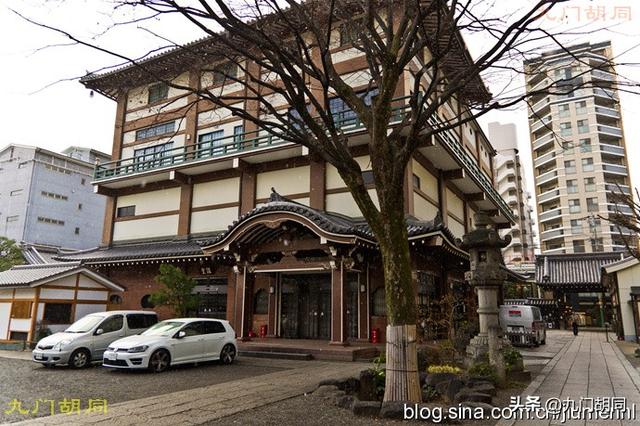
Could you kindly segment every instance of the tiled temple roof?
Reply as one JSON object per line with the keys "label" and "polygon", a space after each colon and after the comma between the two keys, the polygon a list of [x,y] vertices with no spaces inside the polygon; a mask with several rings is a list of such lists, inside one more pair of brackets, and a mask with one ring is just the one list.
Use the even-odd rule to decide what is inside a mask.
{"label": "tiled temple roof", "polygon": [[536,258],[536,284],[549,287],[560,287],[600,285],[601,279],[601,268],[606,265],[621,259],[621,253],[617,252],[611,252],[605,253],[600,253],[559,254],[551,255],[538,255]]}

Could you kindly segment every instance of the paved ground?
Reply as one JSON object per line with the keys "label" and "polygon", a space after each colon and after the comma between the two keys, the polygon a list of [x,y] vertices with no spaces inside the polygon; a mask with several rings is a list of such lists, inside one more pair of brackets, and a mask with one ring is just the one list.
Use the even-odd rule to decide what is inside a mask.
{"label": "paved ground", "polygon": [[[78,415],[61,414],[25,421],[24,424],[70,425],[81,424],[126,425],[152,424],[155,426],[201,424],[240,412],[263,406],[311,392],[322,379],[348,377],[356,374],[368,365],[354,362],[345,363],[310,361],[281,361],[288,369],[251,377],[244,369],[252,362],[262,363],[266,361],[244,359],[245,364],[240,361],[236,367],[244,372],[242,376],[236,376],[237,380],[203,387],[190,386],[191,389],[168,393],[169,390],[177,390],[177,384],[191,380],[182,375],[183,371],[175,370],[166,374],[175,373],[174,377],[167,381],[157,393],[166,394],[109,405],[107,414],[87,414],[83,412]],[[136,387],[130,380],[136,378],[121,373],[122,381]],[[192,368],[196,374],[206,375],[203,369]],[[142,377],[163,377],[165,373],[158,375],[147,374]],[[220,369],[227,368],[222,366],[214,366]]]}
{"label": "paved ground", "polygon": [[[626,403],[630,408],[634,403],[636,411],[640,409],[640,374],[628,361],[613,341],[606,342],[604,333],[594,332],[581,332],[578,337],[573,337],[569,332],[565,332],[568,337],[565,345],[556,357],[548,362],[542,371],[522,394],[522,402],[528,396],[540,396],[543,402],[556,398],[575,400],[577,405],[581,398],[620,397],[626,398]],[[630,419],[611,421],[588,421],[584,419],[569,421],[563,424],[574,425],[596,424],[609,425],[629,425],[637,422]],[[561,420],[541,420],[501,421],[497,425],[530,425],[561,424]],[[640,418],[636,412],[636,418]]]}
{"label": "paved ground", "polygon": [[47,369],[29,360],[20,359],[20,353],[10,354],[14,359],[0,357],[0,423],[23,420],[31,416],[27,414],[20,414],[16,409],[14,413],[7,414],[6,410],[11,410],[11,401],[15,399],[21,401],[22,410],[34,410],[36,402],[39,416],[50,415],[51,409],[49,399],[56,402],[55,412],[59,412],[58,403],[64,399],[79,399],[82,403],[82,408],[86,407],[89,399],[103,399],[107,401],[108,406],[120,402],[195,388],[224,383],[250,377],[255,377],[296,367],[303,362],[297,361],[265,360],[241,357],[232,366],[226,366],[215,363],[208,363],[197,366],[181,366],[161,374],[112,370],[98,366],[82,370],[74,370],[62,367]]}

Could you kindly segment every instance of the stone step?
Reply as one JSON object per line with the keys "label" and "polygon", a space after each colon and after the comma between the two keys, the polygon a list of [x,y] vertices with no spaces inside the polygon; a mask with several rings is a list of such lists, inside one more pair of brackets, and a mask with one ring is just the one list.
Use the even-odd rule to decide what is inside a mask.
{"label": "stone step", "polygon": [[269,351],[251,350],[241,350],[238,355],[243,356],[261,358],[277,359],[294,360],[302,360],[306,361],[314,359],[312,355],[308,353],[278,352]]}

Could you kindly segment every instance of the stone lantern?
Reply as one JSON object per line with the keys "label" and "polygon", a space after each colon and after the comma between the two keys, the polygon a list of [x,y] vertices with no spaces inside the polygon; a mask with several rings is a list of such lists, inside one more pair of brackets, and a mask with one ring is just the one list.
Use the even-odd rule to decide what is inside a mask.
{"label": "stone lantern", "polygon": [[465,278],[475,290],[478,298],[479,334],[473,338],[467,348],[468,362],[486,361],[488,356],[492,358],[497,355],[497,351],[501,350],[505,343],[500,337],[498,295],[507,277],[501,249],[507,246],[511,240],[510,235],[502,239],[492,226],[488,215],[484,212],[479,212],[474,215],[475,229],[463,236],[462,247],[470,253],[470,271],[465,273]]}

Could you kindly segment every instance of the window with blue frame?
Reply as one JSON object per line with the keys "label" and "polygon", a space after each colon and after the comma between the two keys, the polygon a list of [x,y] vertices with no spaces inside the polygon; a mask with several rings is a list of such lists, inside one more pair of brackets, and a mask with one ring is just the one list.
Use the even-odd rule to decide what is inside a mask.
{"label": "window with blue frame", "polygon": [[171,151],[173,147],[174,142],[168,142],[166,143],[160,144],[134,150],[134,160],[137,170],[143,170],[166,165],[172,163]]}
{"label": "window with blue frame", "polygon": [[[233,128],[233,141],[237,143],[243,142],[244,138],[244,125],[238,125]],[[242,149],[241,148],[240,144],[237,145],[238,149]]]}
{"label": "window with blue frame", "polygon": [[145,128],[136,131],[136,140],[144,139],[159,136],[165,134],[174,132],[175,128],[175,121],[171,121],[164,123],[155,125]]}
{"label": "window with blue frame", "polygon": [[220,151],[215,148],[222,145],[222,140],[224,136],[224,130],[217,130],[199,136],[198,151],[198,157],[208,157],[213,155],[218,151]]}
{"label": "window with blue frame", "polygon": [[[347,105],[343,99],[339,98],[331,98],[329,101],[330,112],[334,118],[334,123],[339,127],[353,126],[353,125],[357,124],[358,120],[357,114]],[[377,88],[373,88],[367,92],[362,92],[358,94],[364,101],[365,105],[370,106],[374,97],[378,95],[379,92]]]}

